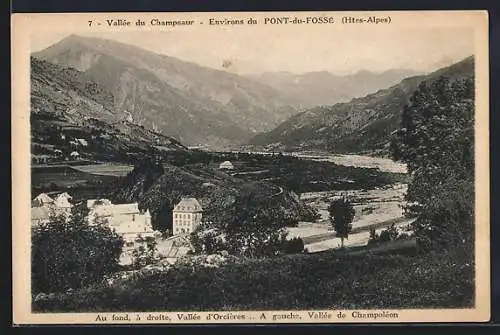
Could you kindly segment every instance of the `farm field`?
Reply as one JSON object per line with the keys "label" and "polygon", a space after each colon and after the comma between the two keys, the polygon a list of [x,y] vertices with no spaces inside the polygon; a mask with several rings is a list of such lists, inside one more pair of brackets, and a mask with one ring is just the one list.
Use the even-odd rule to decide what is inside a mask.
{"label": "farm field", "polygon": [[126,176],[129,172],[133,170],[133,165],[115,164],[104,163],[102,164],[88,165],[74,166],[72,167],[80,171],[95,175],[113,176],[120,177]]}
{"label": "farm field", "polygon": [[70,193],[76,201],[89,198],[102,197],[106,197],[108,193],[119,180],[119,176],[108,174],[96,174],[83,171],[71,166],[60,165],[56,166],[44,166],[32,167],[31,172],[31,184],[32,198],[41,193],[60,192],[64,191]]}
{"label": "farm field", "polygon": [[42,167],[32,168],[31,174],[32,178],[32,186],[48,185],[53,184],[64,188],[84,183],[90,182],[103,181],[107,179],[102,177],[102,176],[82,171],[70,166],[54,166],[50,167]]}

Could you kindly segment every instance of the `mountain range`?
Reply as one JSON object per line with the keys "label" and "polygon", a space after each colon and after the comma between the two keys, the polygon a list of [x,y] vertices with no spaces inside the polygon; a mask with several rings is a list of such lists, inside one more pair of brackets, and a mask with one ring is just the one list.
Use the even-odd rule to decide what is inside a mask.
{"label": "mountain range", "polygon": [[412,70],[402,69],[394,69],[380,73],[376,73],[365,70],[359,71],[353,74],[340,76],[330,72],[324,71],[309,72],[302,74],[295,74],[288,72],[265,72],[261,74],[248,76],[251,78],[271,86],[285,94],[296,105],[306,108],[313,107],[319,105],[330,105],[341,102],[347,102],[353,98],[362,97],[377,90],[390,87],[398,83],[405,78],[423,74]]}
{"label": "mountain range", "polygon": [[[186,145],[219,149],[247,143],[258,134],[268,132],[306,108],[346,101],[392,85],[416,72],[409,70],[392,70],[379,74],[363,70],[352,75],[340,76],[327,72],[313,72],[297,75],[285,72],[268,72],[257,75],[238,75],[227,71],[210,68],[108,39],[71,35],[43,50],[33,53],[32,57],[81,72],[85,77],[109,92],[105,113],[113,115],[114,120],[125,120],[132,124],[175,139]],[[92,114],[105,120],[110,115]]]}
{"label": "mountain range", "polygon": [[250,144],[281,150],[306,150],[329,151],[339,153],[372,153],[377,152],[382,155],[386,152],[390,139],[390,134],[399,127],[401,111],[420,83],[425,82],[429,83],[441,76],[447,76],[453,79],[460,79],[474,76],[474,60],[471,56],[459,62],[426,75],[410,77],[389,88],[380,90],[360,98],[356,98],[346,103],[339,103],[328,106],[317,106],[306,110],[293,116],[271,131],[258,135],[251,140]]}
{"label": "mountain range", "polygon": [[110,40],[72,35],[49,47],[33,54],[34,57],[65,67],[70,67],[82,72],[111,93],[114,99],[112,109],[124,119],[130,119],[134,123],[175,138],[187,145],[209,144],[216,146],[245,142],[257,133],[269,130],[298,111],[282,93],[271,87],[253,80],[225,71],[212,69],[129,45]]}
{"label": "mountain range", "polygon": [[62,67],[46,61],[31,57],[31,112],[30,117],[32,154],[54,156],[58,153],[67,155],[76,149],[82,158],[121,159],[131,154],[149,152],[154,147],[158,147],[168,150],[187,150],[187,148],[174,139],[147,129],[141,126],[123,119],[116,112],[113,106],[114,98],[111,92],[95,82],[86,74],[74,69]]}

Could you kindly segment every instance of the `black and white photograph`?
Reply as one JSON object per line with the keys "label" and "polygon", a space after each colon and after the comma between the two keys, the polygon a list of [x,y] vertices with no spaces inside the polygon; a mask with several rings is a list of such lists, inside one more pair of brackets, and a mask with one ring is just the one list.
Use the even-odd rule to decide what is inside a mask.
{"label": "black and white photograph", "polygon": [[487,15],[481,11],[424,13],[366,12],[230,13],[111,13],[19,16],[17,67],[20,93],[13,96],[13,123],[22,129],[14,140],[27,155],[17,157],[17,213],[13,222],[18,249],[14,252],[15,274],[23,278],[14,294],[25,296],[17,308],[40,322],[56,316],[85,315],[85,323],[272,323],[401,322],[416,319],[448,320],[470,318],[478,321],[489,318],[489,206],[488,160]]}

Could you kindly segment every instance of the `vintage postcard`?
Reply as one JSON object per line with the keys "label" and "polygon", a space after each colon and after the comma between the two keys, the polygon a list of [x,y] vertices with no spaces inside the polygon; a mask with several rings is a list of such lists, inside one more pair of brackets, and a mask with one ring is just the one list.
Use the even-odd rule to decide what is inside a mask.
{"label": "vintage postcard", "polygon": [[14,324],[194,324],[482,322],[490,319],[488,12],[484,11],[378,11],[370,12],[293,12],[12,14],[13,319]]}

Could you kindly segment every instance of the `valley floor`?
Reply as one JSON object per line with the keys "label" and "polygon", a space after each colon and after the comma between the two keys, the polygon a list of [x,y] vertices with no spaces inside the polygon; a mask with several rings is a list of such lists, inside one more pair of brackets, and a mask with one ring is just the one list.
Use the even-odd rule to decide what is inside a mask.
{"label": "valley floor", "polygon": [[317,209],[321,216],[318,222],[302,222],[296,227],[288,228],[289,238],[302,237],[308,252],[314,252],[323,251],[329,249],[338,249],[340,246],[340,241],[331,230],[331,225],[329,221],[327,208],[330,201],[335,198],[342,195],[347,195],[353,204],[356,213],[353,222],[353,229],[348,239],[345,240],[345,246],[360,246],[368,244],[370,228],[374,228],[377,233],[393,224],[402,231],[413,221],[404,217],[402,206],[404,202],[404,195],[407,188],[407,184],[397,184],[368,190],[329,191],[301,193],[301,200]]}

